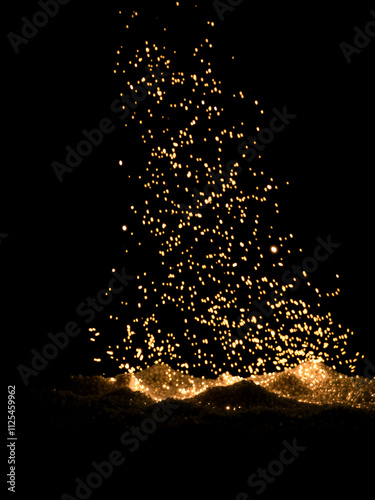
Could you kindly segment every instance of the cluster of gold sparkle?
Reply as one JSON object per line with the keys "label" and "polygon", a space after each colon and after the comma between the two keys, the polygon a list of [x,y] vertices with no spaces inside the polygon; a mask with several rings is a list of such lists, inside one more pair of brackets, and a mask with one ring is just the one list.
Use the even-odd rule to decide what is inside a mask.
{"label": "cluster of gold sparkle", "polygon": [[[192,48],[187,73],[183,68],[177,52],[165,44],[147,41],[130,56],[124,57],[125,49],[122,44],[117,52],[116,75],[134,74],[138,70],[143,76],[147,67],[168,73],[148,95],[131,116],[142,129],[141,138],[148,158],[145,166],[140,165],[136,174],[129,172],[129,182],[142,181],[145,199],[138,199],[130,205],[135,218],[153,239],[158,252],[159,266],[157,280],[146,271],[129,285],[138,298],[137,309],[131,309],[127,301],[120,302],[124,313],[108,313],[109,319],[119,324],[120,336],[106,348],[106,353],[120,368],[129,372],[139,371],[156,363],[166,363],[183,373],[198,372],[200,368],[217,377],[227,372],[241,376],[262,373],[272,365],[275,371],[294,367],[305,361],[319,359],[337,368],[344,364],[353,372],[359,353],[350,358],[346,352],[347,342],[352,332],[334,323],[330,313],[321,314],[321,301],[326,295],[336,296],[340,288],[324,294],[307,279],[303,286],[311,289],[311,294],[316,300],[313,307],[290,291],[291,285],[282,284],[280,277],[291,263],[299,263],[303,257],[302,249],[293,246],[293,234],[282,234],[278,227],[279,203],[275,200],[278,188],[274,179],[261,170],[261,156],[250,165],[237,154],[237,145],[249,134],[259,131],[266,114],[257,99],[246,97],[243,91],[232,92],[230,97],[233,107],[252,117],[254,128],[246,120],[241,122],[225,114],[223,85],[215,76],[211,57],[214,45],[205,34],[198,45]],[[260,325],[251,315],[254,301],[263,302],[277,289],[282,290],[275,301],[267,303],[273,314]],[[181,321],[179,327],[164,326],[173,309]],[[253,328],[240,339],[237,328],[253,322]],[[137,80],[127,81],[123,93],[145,80],[140,76]],[[100,334],[98,326],[90,329],[92,342],[96,342]],[[139,14],[133,11],[126,26],[126,31]],[[139,230],[130,228],[129,235],[134,238],[140,234]],[[127,169],[126,158],[121,158],[118,165]],[[225,170],[230,160],[232,169]]]}

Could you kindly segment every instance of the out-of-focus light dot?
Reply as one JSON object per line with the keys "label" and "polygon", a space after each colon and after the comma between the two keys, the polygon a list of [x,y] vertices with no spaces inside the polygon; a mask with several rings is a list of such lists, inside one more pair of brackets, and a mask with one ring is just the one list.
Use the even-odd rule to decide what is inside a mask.
{"label": "out-of-focus light dot", "polygon": [[123,231],[127,231],[128,227],[125,225],[123,225],[122,228]]}
{"label": "out-of-focus light dot", "polygon": [[270,248],[271,253],[276,254],[278,251],[278,247],[274,245],[273,244]]}

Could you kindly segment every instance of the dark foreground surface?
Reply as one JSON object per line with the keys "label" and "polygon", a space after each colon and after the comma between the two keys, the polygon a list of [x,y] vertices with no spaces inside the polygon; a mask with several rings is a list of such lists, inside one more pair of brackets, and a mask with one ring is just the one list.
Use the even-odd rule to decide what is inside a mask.
{"label": "dark foreground surface", "polygon": [[76,498],[111,499],[198,499],[243,500],[258,498],[302,498],[337,499],[366,498],[373,490],[375,425],[375,412],[370,409],[353,408],[341,405],[316,405],[278,396],[249,381],[242,381],[231,386],[211,388],[189,400],[168,399],[158,403],[144,394],[126,387],[116,388],[110,392],[99,384],[67,384],[67,388],[32,389],[23,400],[23,417],[18,426],[17,491],[21,499],[31,495],[41,499]]}

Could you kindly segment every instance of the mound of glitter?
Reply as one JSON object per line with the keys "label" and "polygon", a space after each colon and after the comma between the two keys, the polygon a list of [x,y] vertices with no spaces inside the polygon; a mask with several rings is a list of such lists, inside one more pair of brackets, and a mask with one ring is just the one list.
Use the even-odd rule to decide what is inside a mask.
{"label": "mound of glitter", "polygon": [[176,371],[165,364],[156,364],[142,371],[130,374],[121,374],[113,378],[97,377],[72,377],[69,389],[75,394],[99,396],[110,393],[120,393],[126,387],[126,395],[137,393],[144,396],[150,401],[161,401],[167,398],[197,402],[202,405],[211,404],[216,400],[229,407],[240,407],[241,403],[247,406],[260,405],[271,407],[285,404],[286,400],[317,405],[328,405],[333,404],[360,408],[375,409],[375,381],[364,377],[351,377],[340,373],[319,361],[309,361],[291,369],[264,375],[255,375],[245,378],[223,374],[216,379],[199,378]]}
{"label": "mound of glitter", "polygon": [[326,404],[337,404],[355,407],[360,407],[375,408],[375,381],[364,377],[352,377],[342,374],[327,366],[322,362],[310,361],[302,364],[292,369],[288,369],[280,373],[262,375],[251,377],[265,388],[277,394],[304,402],[321,405]]}

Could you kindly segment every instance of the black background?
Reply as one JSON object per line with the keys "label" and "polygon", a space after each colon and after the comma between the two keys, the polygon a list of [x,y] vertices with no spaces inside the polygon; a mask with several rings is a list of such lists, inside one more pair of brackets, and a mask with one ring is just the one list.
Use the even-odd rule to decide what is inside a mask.
{"label": "black background", "polygon": [[[8,6],[2,38],[4,50],[3,65],[3,163],[0,174],[1,232],[9,235],[0,245],[0,270],[2,294],[2,315],[6,384],[22,384],[17,371],[19,363],[29,364],[31,349],[43,347],[48,332],[58,332],[69,321],[76,319],[75,307],[87,297],[106,287],[112,267],[121,261],[125,239],[121,227],[126,221],[126,184],[121,170],[116,168],[121,137],[118,129],[60,185],[50,165],[53,160],[62,159],[65,146],[78,144],[81,130],[95,128],[103,117],[113,117],[109,106],[118,94],[113,75],[120,30],[123,22],[115,15],[118,9],[131,9],[131,3],[71,1],[15,55],[6,36],[11,31],[20,33],[23,15],[30,19],[38,7],[36,2],[18,2]],[[333,307],[335,318],[356,332],[358,346],[369,359],[375,360],[372,312],[374,269],[373,264],[373,152],[375,103],[373,66],[375,51],[374,39],[348,65],[339,46],[342,41],[353,42],[355,26],[363,27],[371,19],[369,7],[364,4],[341,4],[337,7],[254,4],[245,0],[220,22],[211,3],[207,2],[198,12],[208,12],[217,25],[212,32],[216,45],[216,70],[225,86],[248,90],[269,108],[285,106],[298,116],[298,123],[270,145],[264,159],[281,177],[291,181],[290,199],[282,201],[283,216],[300,247],[313,248],[316,237],[329,235],[341,245],[322,272],[340,273],[342,294]],[[146,39],[152,27],[152,16],[162,12],[169,20],[179,44],[194,45],[197,33],[196,23],[203,28],[206,17],[178,17],[168,2],[155,2],[152,7],[136,1],[135,9],[149,13],[139,38]],[[39,384],[72,373],[90,373],[92,365],[86,336],[81,335],[32,383]],[[128,162],[137,162],[137,152],[130,139],[125,149]],[[228,64],[232,55],[236,56],[235,63]]]}
{"label": "black background", "polygon": [[[76,145],[81,137],[81,130],[95,128],[103,117],[115,119],[109,107],[118,92],[113,75],[123,19],[116,14],[121,5],[113,3],[95,4],[72,2],[60,8],[59,14],[15,54],[6,36],[11,31],[20,33],[22,16],[32,17],[37,5],[19,3],[8,12],[7,25],[3,39],[5,47],[4,126],[4,163],[1,173],[1,232],[10,235],[0,244],[4,312],[8,320],[6,330],[8,356],[13,360],[12,377],[17,381],[16,364],[30,360],[30,349],[43,347],[48,331],[57,332],[69,321],[77,319],[75,311],[78,304],[107,285],[110,271],[119,260],[126,242],[121,227],[127,220],[126,191],[130,188],[117,164],[119,148],[130,164],[139,161],[130,137],[125,145],[118,126],[82,165],[60,184],[51,167],[52,160],[63,160],[66,144]],[[355,26],[363,27],[370,19],[369,9],[344,5],[332,10],[286,6],[268,8],[242,3],[220,21],[211,2],[199,8],[199,16],[178,18],[175,8],[136,4],[146,20],[136,35],[143,40],[152,30],[153,16],[164,15],[171,27],[171,43],[189,46],[195,44],[197,28],[203,30],[207,18],[217,22],[211,36],[216,44],[215,70],[225,87],[247,90],[268,109],[285,107],[298,117],[290,130],[271,144],[265,155],[265,166],[281,178],[292,182],[289,197],[280,200],[284,220],[294,234],[297,244],[308,250],[313,248],[316,237],[329,235],[341,245],[323,271],[329,275],[340,272],[342,294],[331,308],[341,323],[354,330],[364,354],[371,358],[374,346],[371,322],[373,268],[372,261],[372,150],[374,104],[372,63],[375,48],[372,42],[347,64],[339,45],[343,41],[352,43]],[[87,337],[82,334],[47,371],[48,375],[92,370],[87,347]]]}

